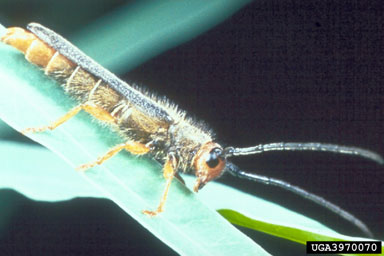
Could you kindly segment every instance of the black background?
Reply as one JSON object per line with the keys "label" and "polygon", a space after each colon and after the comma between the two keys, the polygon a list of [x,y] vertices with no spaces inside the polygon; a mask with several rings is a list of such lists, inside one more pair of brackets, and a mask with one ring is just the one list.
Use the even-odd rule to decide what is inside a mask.
{"label": "black background", "polygon": [[[199,119],[205,120],[216,133],[218,140],[225,145],[242,146],[273,142],[319,142],[358,146],[383,154],[384,136],[382,126],[384,115],[382,108],[383,94],[384,34],[382,1],[270,1],[254,1],[228,20],[201,36],[153,59],[124,75],[125,80],[136,83],[171,99]],[[172,251],[133,221],[127,221],[130,217],[108,200],[80,199],[54,204],[30,201],[12,191],[3,191],[1,195],[18,209],[11,213],[9,229],[0,236],[0,249],[10,255],[46,254],[65,255],[126,255],[132,253],[170,255]],[[303,152],[278,152],[233,160],[246,170],[284,180],[324,197],[352,213],[365,222],[379,239],[384,239],[384,186],[383,167],[360,158],[325,153]],[[353,226],[324,209],[284,191],[237,179],[228,175],[223,177],[220,181],[273,201],[318,220],[347,235],[362,235]],[[273,254],[296,255],[304,254],[305,248],[255,231],[243,230]],[[48,25],[32,13],[16,18],[13,25],[24,25],[32,20]],[[8,22],[14,21],[11,14],[2,13]]]}

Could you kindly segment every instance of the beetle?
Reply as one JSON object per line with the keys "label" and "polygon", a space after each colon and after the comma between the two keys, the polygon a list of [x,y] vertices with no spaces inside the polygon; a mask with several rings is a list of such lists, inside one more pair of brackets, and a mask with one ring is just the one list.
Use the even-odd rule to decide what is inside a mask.
{"label": "beetle", "polygon": [[52,76],[60,83],[68,94],[78,100],[79,104],[65,115],[49,125],[36,128],[27,128],[22,132],[41,132],[54,129],[68,120],[82,110],[87,112],[100,121],[108,124],[124,138],[125,142],[115,146],[94,162],[82,165],[78,169],[85,170],[102,163],[122,150],[126,150],[136,155],[149,154],[164,164],[163,173],[167,182],[157,210],[145,210],[142,212],[152,217],[163,211],[171,182],[174,177],[182,179],[179,175],[178,171],[193,171],[197,178],[193,189],[196,192],[201,189],[210,181],[219,177],[225,172],[229,172],[235,176],[281,187],[306,198],[325,207],[353,223],[365,233],[371,235],[369,229],[360,221],[352,215],[321,197],[312,194],[300,188],[279,180],[244,172],[227,159],[231,157],[263,153],[269,151],[320,151],[356,155],[383,164],[384,160],[381,156],[371,151],[360,148],[321,143],[309,143],[285,142],[262,144],[244,148],[228,146],[223,148],[213,137],[213,133],[204,125],[187,116],[185,112],[178,109],[176,105],[167,100],[156,98],[130,86],[102,67],[65,39],[53,31],[37,23],[32,23],[27,26],[30,32],[20,28],[10,28],[2,41],[15,47],[24,53],[28,61],[43,68],[46,75]]}

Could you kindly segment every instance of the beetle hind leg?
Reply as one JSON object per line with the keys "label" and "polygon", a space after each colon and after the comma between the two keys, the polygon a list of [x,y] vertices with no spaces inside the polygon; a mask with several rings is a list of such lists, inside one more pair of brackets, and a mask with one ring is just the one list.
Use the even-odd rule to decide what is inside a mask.
{"label": "beetle hind leg", "polygon": [[115,122],[115,118],[108,113],[107,111],[100,107],[90,102],[86,102],[88,103],[81,104],[73,108],[64,115],[49,125],[40,127],[37,127],[27,128],[21,131],[22,134],[31,133],[43,132],[49,130],[53,130],[67,121],[76,115],[82,110],[83,110],[87,112],[97,119],[104,122],[109,123],[113,123]]}

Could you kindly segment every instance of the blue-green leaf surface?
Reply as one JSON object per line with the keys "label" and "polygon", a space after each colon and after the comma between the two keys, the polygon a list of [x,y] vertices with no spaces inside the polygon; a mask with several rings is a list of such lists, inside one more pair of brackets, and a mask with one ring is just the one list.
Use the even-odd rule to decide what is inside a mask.
{"label": "blue-green leaf surface", "polygon": [[[127,153],[121,153],[101,166],[78,175],[91,184],[105,196],[111,199],[146,228],[180,254],[189,255],[248,255],[252,252],[264,253],[261,248],[222,218],[219,214],[202,204],[191,191],[175,180],[172,185],[165,212],[155,218],[150,218],[140,212],[145,209],[154,209],[158,204],[164,185],[164,181],[159,164],[149,159],[131,156]],[[46,124],[59,117],[69,110],[75,104],[63,92],[57,83],[47,77],[36,67],[25,61],[24,56],[11,47],[1,44],[0,49],[0,103],[0,117],[11,126],[18,130],[28,127],[33,127]],[[57,154],[73,169],[77,166],[95,159],[117,143],[122,140],[106,127],[101,127],[87,115],[82,113],[51,132],[28,135],[29,137],[45,146]]]}

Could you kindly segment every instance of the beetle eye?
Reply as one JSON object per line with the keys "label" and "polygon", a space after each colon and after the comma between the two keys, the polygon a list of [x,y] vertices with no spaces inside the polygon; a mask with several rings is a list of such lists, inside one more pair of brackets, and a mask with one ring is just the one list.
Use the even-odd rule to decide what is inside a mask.
{"label": "beetle eye", "polygon": [[213,168],[218,167],[216,166],[220,163],[222,151],[220,148],[213,148],[209,153],[206,160],[206,165],[207,163],[208,167]]}

